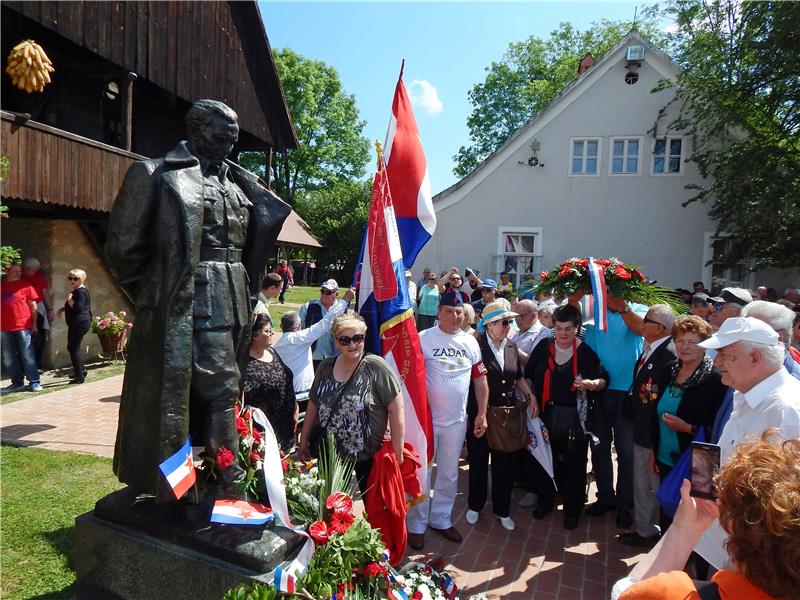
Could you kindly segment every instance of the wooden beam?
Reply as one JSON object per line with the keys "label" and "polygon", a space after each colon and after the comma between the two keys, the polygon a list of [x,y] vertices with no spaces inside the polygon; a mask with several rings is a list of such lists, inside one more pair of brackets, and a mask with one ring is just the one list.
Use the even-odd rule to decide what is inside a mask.
{"label": "wooden beam", "polygon": [[122,128],[122,140],[124,149],[130,151],[132,147],[132,123],[133,83],[138,78],[137,74],[133,72],[128,72],[122,81],[122,88],[120,92],[122,96],[121,124]]}
{"label": "wooden beam", "polygon": [[271,145],[265,153],[265,175],[264,179],[267,184],[267,188],[271,190],[271,170],[273,150]]}

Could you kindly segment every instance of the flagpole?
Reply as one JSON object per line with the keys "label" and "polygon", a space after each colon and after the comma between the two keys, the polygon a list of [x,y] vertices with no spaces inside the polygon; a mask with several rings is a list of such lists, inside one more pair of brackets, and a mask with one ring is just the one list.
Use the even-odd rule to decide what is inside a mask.
{"label": "flagpole", "polygon": [[402,80],[403,76],[405,59],[401,59],[401,67],[398,79],[401,80]]}

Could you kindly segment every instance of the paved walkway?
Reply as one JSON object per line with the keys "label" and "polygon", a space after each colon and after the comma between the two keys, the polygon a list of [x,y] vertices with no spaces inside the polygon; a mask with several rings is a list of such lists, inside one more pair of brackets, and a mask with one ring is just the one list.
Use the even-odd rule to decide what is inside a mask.
{"label": "paved walkway", "polygon": [[[506,532],[492,514],[490,501],[476,526],[469,526],[464,519],[466,508],[467,464],[462,461],[459,491],[454,510],[455,525],[465,537],[462,544],[454,544],[428,531],[424,553],[442,557],[455,578],[465,600],[472,594],[483,592],[491,599],[548,600],[601,600],[608,598],[613,583],[628,572],[640,557],[641,552],[618,543],[612,514],[599,518],[582,517],[578,529],[568,532],[562,528],[563,515],[557,510],[542,521],[533,521],[529,510],[517,507],[521,491],[515,489],[511,515],[518,526],[514,532]],[[43,395],[36,395],[2,407],[2,425],[0,437],[4,443],[89,453],[111,457],[113,452],[122,375]]]}

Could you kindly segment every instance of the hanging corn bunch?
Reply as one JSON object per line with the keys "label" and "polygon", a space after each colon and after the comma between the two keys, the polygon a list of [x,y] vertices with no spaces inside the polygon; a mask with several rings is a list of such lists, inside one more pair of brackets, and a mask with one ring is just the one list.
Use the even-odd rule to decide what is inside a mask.
{"label": "hanging corn bunch", "polygon": [[50,73],[55,72],[52,63],[45,53],[41,46],[32,40],[24,40],[15,46],[9,54],[5,71],[12,79],[12,84],[28,93],[43,91],[45,85],[51,82]]}

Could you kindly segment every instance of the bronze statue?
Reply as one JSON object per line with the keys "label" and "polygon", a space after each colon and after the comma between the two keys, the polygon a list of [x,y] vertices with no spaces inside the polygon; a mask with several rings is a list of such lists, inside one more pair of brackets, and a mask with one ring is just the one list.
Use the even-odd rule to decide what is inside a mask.
{"label": "bronze statue", "polygon": [[[136,162],[130,167],[111,212],[106,250],[108,263],[121,288],[135,305],[136,312],[122,394],[113,468],[119,480],[139,492],[159,492],[159,498],[168,499],[157,465],[177,451],[184,443],[191,430],[193,446],[203,444],[212,457],[224,446],[236,453],[238,440],[233,413],[249,345],[250,319],[266,264],[290,208],[247,171],[226,159],[238,138],[238,115],[222,102],[201,99],[192,106],[186,117],[188,141],[182,141],[163,158]],[[231,494],[241,471],[235,464],[221,471],[225,492]]]}

